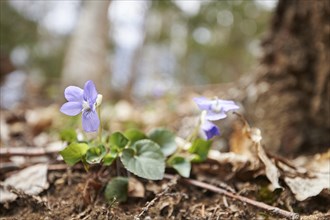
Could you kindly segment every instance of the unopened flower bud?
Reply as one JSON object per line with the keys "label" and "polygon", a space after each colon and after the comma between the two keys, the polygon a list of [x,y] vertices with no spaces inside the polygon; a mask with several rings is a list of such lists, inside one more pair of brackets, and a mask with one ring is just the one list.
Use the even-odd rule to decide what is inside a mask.
{"label": "unopened flower bud", "polygon": [[96,103],[96,107],[100,106],[102,102],[103,96],[100,94],[97,95]]}

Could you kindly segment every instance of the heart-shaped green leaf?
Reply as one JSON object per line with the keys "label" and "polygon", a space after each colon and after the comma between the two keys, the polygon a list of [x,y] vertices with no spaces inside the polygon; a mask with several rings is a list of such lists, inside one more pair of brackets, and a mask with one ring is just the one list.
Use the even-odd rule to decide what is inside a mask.
{"label": "heart-shaped green leaf", "polygon": [[141,131],[137,129],[129,129],[125,131],[125,136],[129,139],[130,143],[130,145],[135,144],[133,143],[139,140],[145,139],[147,138],[145,134]]}
{"label": "heart-shaped green leaf", "polygon": [[173,167],[181,176],[188,178],[190,176],[191,166],[191,162],[187,159],[183,157],[179,156],[175,156],[168,161],[169,165]]}
{"label": "heart-shaped green leaf", "polygon": [[71,143],[71,144],[61,151],[60,150],[60,154],[63,158],[65,162],[69,165],[73,165],[80,161],[85,155],[89,147],[86,143]]}
{"label": "heart-shaped green leaf", "polygon": [[127,200],[128,190],[128,178],[124,177],[114,177],[107,185],[105,191],[105,197],[108,202],[113,202],[113,200],[120,202],[124,202]]}
{"label": "heart-shaped green leaf", "polygon": [[211,146],[212,142],[213,141],[209,141],[201,139],[196,139],[192,144],[188,151],[191,153],[195,154],[195,156],[192,161],[193,162],[201,162],[207,159],[207,156]]}
{"label": "heart-shaped green leaf", "polygon": [[109,141],[110,145],[115,146],[119,149],[123,149],[127,144],[129,141],[123,134],[119,132],[116,132],[112,134],[111,135],[109,139]]}
{"label": "heart-shaped green leaf", "polygon": [[145,140],[140,140],[136,142],[129,148],[124,149],[121,156],[121,160],[126,169],[138,176],[148,179],[154,180],[158,180],[162,179],[164,174],[165,168],[165,158],[163,154],[160,149],[159,145],[153,141],[144,139]]}
{"label": "heart-shaped green leaf", "polygon": [[155,142],[160,146],[161,150],[165,156],[168,156],[172,154],[176,151],[177,147],[175,140],[175,135],[170,131],[166,129],[162,128],[157,128],[153,130],[148,134],[149,139],[150,139]]}
{"label": "heart-shaped green leaf", "polygon": [[98,146],[89,148],[86,153],[86,161],[87,163],[92,164],[100,163],[102,159],[105,155],[106,154],[106,150],[103,144]]}

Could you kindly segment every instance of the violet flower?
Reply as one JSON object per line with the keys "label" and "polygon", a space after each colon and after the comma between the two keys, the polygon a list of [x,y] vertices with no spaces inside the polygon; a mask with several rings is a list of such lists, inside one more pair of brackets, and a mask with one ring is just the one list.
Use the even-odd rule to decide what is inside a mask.
{"label": "violet flower", "polygon": [[195,102],[202,111],[206,110],[206,114],[205,119],[207,120],[214,121],[222,119],[227,117],[226,113],[231,110],[235,110],[239,109],[239,106],[234,103],[233,101],[227,100],[215,99],[211,100],[204,97],[193,98]]}
{"label": "violet flower", "polygon": [[216,99],[210,100],[204,97],[200,97],[198,98],[194,98],[195,102],[202,111],[200,121],[199,127],[200,131],[200,135],[205,139],[208,140],[215,136],[220,134],[219,128],[213,123],[210,121],[214,121],[222,119],[227,117],[226,113],[231,110],[234,110],[239,109],[239,106],[234,103],[233,101],[227,100]]}
{"label": "violet flower", "polygon": [[213,123],[207,120],[206,120],[202,122],[200,126],[200,134],[204,139],[208,140],[215,136],[220,135],[220,132],[218,126],[217,126]]}
{"label": "violet flower", "polygon": [[93,132],[97,131],[100,124],[100,121],[96,109],[102,102],[102,95],[98,93],[92,80],[88,80],[84,85],[84,89],[74,86],[69,86],[64,90],[64,95],[68,102],[64,103],[59,111],[67,115],[72,116],[78,115],[82,111],[82,123],[83,129],[87,132]]}

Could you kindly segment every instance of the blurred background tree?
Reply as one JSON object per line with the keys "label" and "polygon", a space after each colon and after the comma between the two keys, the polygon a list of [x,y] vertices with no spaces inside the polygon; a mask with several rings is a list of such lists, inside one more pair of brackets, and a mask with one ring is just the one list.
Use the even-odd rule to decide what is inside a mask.
{"label": "blurred background tree", "polygon": [[264,55],[261,60],[261,67],[258,71],[258,75],[253,82],[248,85],[247,91],[253,91],[251,97],[247,95],[245,105],[252,121],[263,131],[264,143],[273,151],[280,151],[286,155],[303,151],[311,153],[329,149],[330,139],[330,66],[329,62],[330,54],[330,1],[308,1],[302,0],[292,1],[280,0],[271,22],[269,33],[263,43]]}
{"label": "blurred background tree", "polygon": [[[235,81],[242,75],[251,71],[261,53],[259,46],[259,40],[264,32],[271,11],[258,1],[153,1],[146,12],[144,36],[142,55],[137,57],[141,66],[137,71],[143,80],[136,81],[135,94],[156,92],[174,90],[181,86],[204,85]],[[146,77],[150,83],[147,92],[143,82]]]}
{"label": "blurred background tree", "polygon": [[110,0],[105,0],[101,1],[83,1],[77,26],[75,30],[68,46],[68,49],[63,67],[62,78],[63,87],[74,84],[77,85],[82,85],[89,80],[93,80],[100,90],[104,92],[109,91],[110,87],[107,82],[110,77],[108,69],[107,60],[108,46],[107,48],[108,36],[108,9],[110,4]]}
{"label": "blurred background tree", "polygon": [[[102,1],[94,4],[101,6],[104,21],[106,11],[108,20],[101,22],[99,18],[93,19],[91,23],[95,22],[94,29],[90,29],[91,35],[81,36],[78,30],[89,18],[84,12],[90,3],[79,1],[37,1],[29,0],[23,1],[7,0],[1,2],[1,48],[6,47],[7,60],[22,60],[20,65],[14,64],[15,69],[24,70],[36,86],[40,86],[53,99],[58,95],[56,88],[59,82],[80,84],[79,79],[83,81],[84,77],[95,78],[100,78],[104,84],[120,97],[139,97],[147,95],[171,93],[178,92],[182,86],[199,85],[234,81],[243,74],[251,71],[257,62],[255,58],[260,55],[259,40],[264,30],[270,15],[270,9],[276,2],[267,5],[262,1],[176,1],[115,1],[108,7],[108,1]],[[92,53],[83,53],[73,52],[74,41],[79,37],[86,39],[79,45],[89,46],[105,56],[106,63],[101,65],[96,64],[102,59]],[[108,72],[100,77],[93,76],[97,72]],[[99,38],[93,36],[107,36],[107,42]],[[71,59],[80,59],[80,64],[74,63]],[[2,76],[12,70],[1,70]],[[104,34],[98,35],[96,30],[101,30]],[[99,66],[98,71],[90,66]],[[81,77],[76,77],[77,71]]]}

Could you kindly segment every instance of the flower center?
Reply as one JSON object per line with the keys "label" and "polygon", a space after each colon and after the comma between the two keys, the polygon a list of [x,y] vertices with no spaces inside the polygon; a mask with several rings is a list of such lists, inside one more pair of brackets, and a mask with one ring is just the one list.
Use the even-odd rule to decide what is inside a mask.
{"label": "flower center", "polygon": [[85,111],[88,110],[86,111],[90,110],[90,107],[88,102],[87,101],[83,101],[82,105],[83,107],[82,111]]}
{"label": "flower center", "polygon": [[216,113],[220,113],[222,110],[221,104],[219,100],[217,99],[213,104],[212,102],[211,109],[212,111]]}

